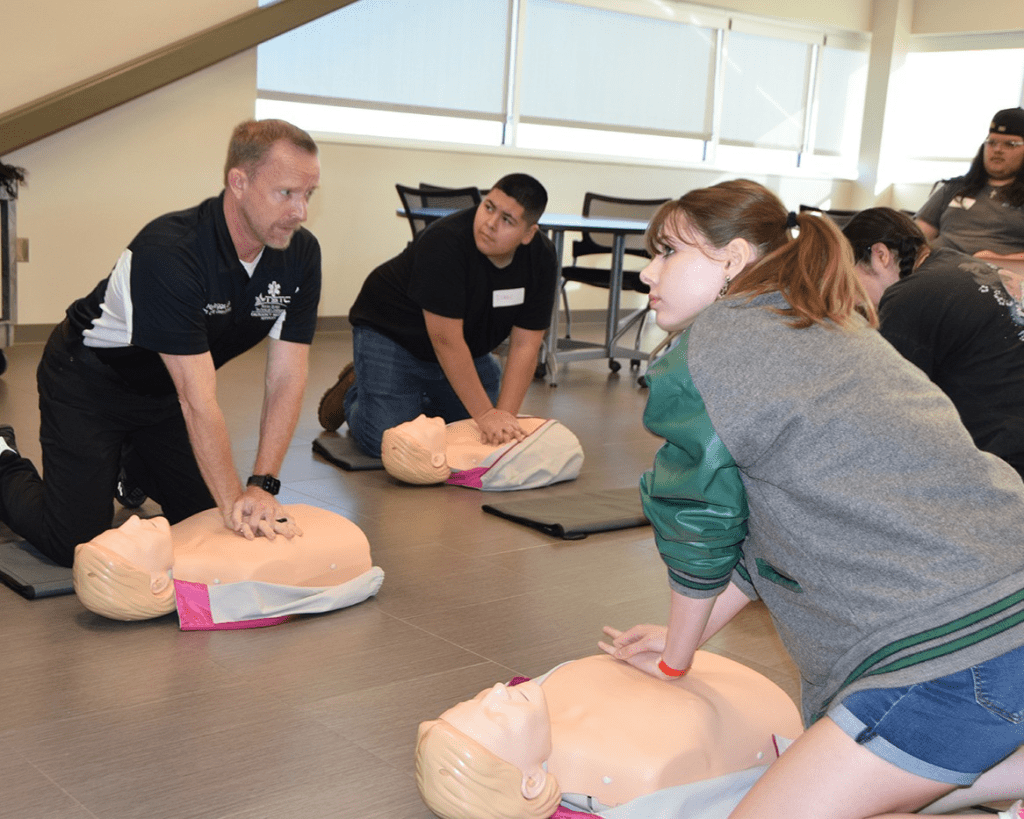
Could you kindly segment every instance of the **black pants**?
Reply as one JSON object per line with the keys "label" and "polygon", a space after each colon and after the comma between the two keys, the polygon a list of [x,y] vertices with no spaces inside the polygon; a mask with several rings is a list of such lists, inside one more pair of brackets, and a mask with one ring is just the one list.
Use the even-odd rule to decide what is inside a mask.
{"label": "black pants", "polygon": [[130,390],[117,373],[78,340],[68,338],[66,323],[60,325],[52,332],[37,371],[44,482],[30,460],[6,454],[0,457],[0,515],[10,528],[56,562],[71,567],[75,548],[110,527],[113,514],[113,497],[124,444],[132,454],[127,466],[133,482],[160,505],[171,524],[216,505],[198,469],[176,395],[155,397],[140,395]]}

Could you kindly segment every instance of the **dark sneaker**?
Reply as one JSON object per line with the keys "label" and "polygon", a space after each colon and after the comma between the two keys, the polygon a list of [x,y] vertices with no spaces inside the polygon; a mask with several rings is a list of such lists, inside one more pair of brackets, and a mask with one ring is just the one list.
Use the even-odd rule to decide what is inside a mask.
{"label": "dark sneaker", "polygon": [[124,468],[121,468],[115,488],[114,498],[125,508],[130,509],[134,509],[138,508],[147,500],[147,496],[141,488],[133,483],[127,476]]}
{"label": "dark sneaker", "polygon": [[17,448],[15,433],[12,426],[8,425],[0,425],[0,455],[10,452],[16,456],[19,454]]}
{"label": "dark sneaker", "polygon": [[350,362],[340,372],[336,384],[326,391],[321,399],[318,409],[318,419],[324,429],[334,431],[338,429],[345,421],[344,399],[347,393],[354,383],[356,378],[354,364]]}

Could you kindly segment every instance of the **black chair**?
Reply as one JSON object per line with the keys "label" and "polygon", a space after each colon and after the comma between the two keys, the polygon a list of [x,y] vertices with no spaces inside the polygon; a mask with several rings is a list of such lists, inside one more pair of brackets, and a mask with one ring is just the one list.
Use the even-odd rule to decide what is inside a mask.
{"label": "black chair", "polygon": [[799,207],[800,212],[812,212],[821,214],[831,219],[841,230],[860,210],[829,209],[821,208],[816,206],[801,204]]}
{"label": "black chair", "polygon": [[478,205],[482,199],[477,187],[453,188],[445,188],[430,186],[413,187],[396,184],[396,188],[409,222],[414,239],[428,224],[441,217],[427,217],[410,215],[413,209],[426,208],[442,208],[460,210]]}
{"label": "black chair", "polygon": [[[561,294],[566,326],[565,339],[571,338],[571,314],[565,282],[574,282],[608,289],[612,270],[606,267],[592,267],[579,264],[580,258],[591,255],[612,253],[612,234],[583,231],[581,239],[573,242],[572,251],[572,264],[564,266],[562,271],[563,279]],[[584,199],[582,214],[586,216],[648,220],[652,218],[657,209],[669,199],[634,199],[608,196],[588,191]],[[635,325],[637,329],[635,346],[639,346],[649,310],[646,306],[635,311],[619,322],[617,329],[619,335]],[[642,235],[627,235],[625,239],[625,254],[637,257],[649,258]],[[623,270],[622,290],[647,293],[650,289],[640,281],[639,271]],[[618,361],[610,360],[609,367],[614,372],[620,368]],[[639,366],[639,358],[631,361],[632,366]]]}
{"label": "black chair", "polygon": [[[428,190],[450,191],[451,190],[463,190],[460,188],[453,188],[446,186],[442,186],[427,182],[420,182],[420,188]],[[489,188],[480,188],[478,189],[481,199],[489,193],[491,189]]]}

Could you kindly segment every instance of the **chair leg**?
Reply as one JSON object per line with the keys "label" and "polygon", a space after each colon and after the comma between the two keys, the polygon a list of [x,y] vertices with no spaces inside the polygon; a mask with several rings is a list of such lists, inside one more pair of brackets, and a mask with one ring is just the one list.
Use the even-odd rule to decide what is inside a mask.
{"label": "chair leg", "polygon": [[565,338],[571,338],[571,314],[564,282],[563,280],[561,291],[561,295],[563,304],[563,310],[565,317],[565,323],[566,327]]}
{"label": "chair leg", "polygon": [[[634,344],[634,348],[638,350],[640,349],[640,343],[646,326],[647,320],[651,312],[649,306],[643,313],[637,323],[637,331]],[[639,359],[633,359],[631,362],[631,367],[635,368],[639,368],[641,360]]]}

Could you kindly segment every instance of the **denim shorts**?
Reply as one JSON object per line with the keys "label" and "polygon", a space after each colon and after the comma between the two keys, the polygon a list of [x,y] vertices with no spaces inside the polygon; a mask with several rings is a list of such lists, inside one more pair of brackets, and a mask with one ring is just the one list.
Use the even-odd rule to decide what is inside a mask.
{"label": "denim shorts", "polygon": [[959,786],[970,785],[983,773],[1024,744],[1024,650],[1023,646],[984,663],[932,681],[899,688],[869,689],[853,693],[829,711],[828,716],[848,735],[876,755],[909,772],[928,779]]}

